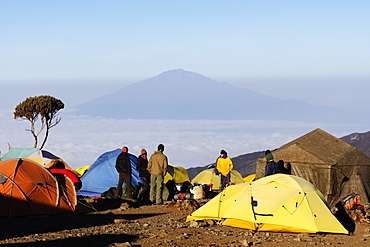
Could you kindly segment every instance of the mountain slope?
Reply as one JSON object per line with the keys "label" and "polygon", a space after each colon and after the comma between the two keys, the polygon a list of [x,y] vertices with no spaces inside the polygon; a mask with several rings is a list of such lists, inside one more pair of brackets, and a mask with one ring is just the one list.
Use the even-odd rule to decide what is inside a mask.
{"label": "mountain slope", "polygon": [[345,136],[341,138],[340,139],[351,145],[355,147],[364,153],[368,156],[370,156],[370,130],[369,132],[361,133],[353,133],[349,135]]}
{"label": "mountain slope", "polygon": [[336,121],[337,115],[336,110],[323,107],[317,107],[301,101],[295,100],[284,100],[258,93],[248,89],[236,87],[226,82],[216,82],[209,78],[199,74],[178,69],[165,72],[155,77],[126,86],[115,92],[95,99],[91,101],[78,106],[79,114],[94,116],[100,116],[109,118],[156,119],[236,119],[286,120],[297,121]]}
{"label": "mountain slope", "polygon": [[[263,158],[264,156],[264,151],[259,151],[261,152],[257,152],[246,154],[245,154],[235,157],[232,158],[233,163],[234,167],[233,169],[237,171],[244,177],[245,177],[256,172],[256,163],[258,159],[259,158]],[[216,164],[214,163],[208,165],[203,167],[199,167],[191,168],[187,169],[188,174],[190,179],[194,178],[198,173],[204,170],[208,167],[208,166]]]}
{"label": "mountain slope", "polygon": [[[264,158],[264,151],[259,151],[261,152],[256,152],[247,154],[243,154],[237,157],[233,157],[232,160],[234,165],[234,169],[241,173],[242,176],[245,177],[256,172],[256,163],[259,158]],[[370,131],[365,133],[353,133],[346,136],[341,137],[340,139],[351,145],[355,147],[370,157]],[[198,173],[206,169],[210,164],[209,165],[187,169],[190,178],[194,178]]]}

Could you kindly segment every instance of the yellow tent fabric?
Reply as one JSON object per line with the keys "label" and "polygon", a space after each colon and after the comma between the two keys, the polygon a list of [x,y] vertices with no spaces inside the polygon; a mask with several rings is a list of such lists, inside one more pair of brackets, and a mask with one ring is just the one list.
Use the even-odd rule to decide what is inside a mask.
{"label": "yellow tent fabric", "polygon": [[90,166],[83,166],[76,169],[76,173],[77,171],[81,176],[93,165],[88,165]]}
{"label": "yellow tent fabric", "polygon": [[[201,172],[192,179],[192,183],[195,184],[212,184],[212,190],[218,190],[220,187],[220,180],[219,176],[213,173],[214,171],[213,167],[212,169],[208,169]],[[238,171],[234,170],[233,169],[230,173],[230,181],[235,184],[244,183],[244,181],[241,175]]]}
{"label": "yellow tent fabric", "polygon": [[304,232],[313,233],[322,232],[348,234],[348,232],[330,211],[324,198],[317,188],[307,181],[301,178],[292,175],[280,174],[275,174],[250,183],[245,183],[229,186],[213,199],[187,217],[187,221],[210,219],[221,220],[223,225],[243,228],[260,231],[289,232]]}
{"label": "yellow tent fabric", "polygon": [[256,176],[256,174],[252,174],[248,176],[243,179],[244,182],[251,182],[255,180]]}
{"label": "yellow tent fabric", "polygon": [[174,170],[175,174],[174,172],[174,179],[176,183],[182,183],[186,181],[189,181],[189,177],[187,172],[185,168],[181,167],[175,167]]}
{"label": "yellow tent fabric", "polygon": [[238,171],[234,170],[233,169],[230,173],[230,182],[235,184],[244,183],[243,177],[241,175]]}
{"label": "yellow tent fabric", "polygon": [[187,172],[185,168],[181,167],[174,167],[174,173],[173,177],[168,171],[166,174],[164,178],[164,183],[165,185],[168,181],[173,179],[175,182],[176,183],[181,184],[179,183],[184,183],[185,181],[189,181],[189,177]]}
{"label": "yellow tent fabric", "polygon": [[218,190],[220,186],[220,181],[219,177],[215,174],[213,173],[214,169],[212,168],[203,171],[199,173],[192,179],[192,183],[195,184],[212,184],[212,189],[214,190]]}

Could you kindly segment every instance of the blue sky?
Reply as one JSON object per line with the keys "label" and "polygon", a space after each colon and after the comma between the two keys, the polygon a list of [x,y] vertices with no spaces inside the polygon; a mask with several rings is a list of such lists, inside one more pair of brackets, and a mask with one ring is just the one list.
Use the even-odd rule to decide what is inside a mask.
{"label": "blue sky", "polygon": [[[0,1],[0,83],[7,86],[3,90],[20,85],[35,85],[25,89],[25,94],[53,93],[64,99],[68,105],[74,105],[118,89],[128,84],[153,77],[165,71],[179,68],[201,74],[218,81],[227,81],[232,84],[282,98],[299,98],[314,104],[360,107],[368,103],[364,88],[368,90],[370,77],[370,34],[368,26],[370,1],[262,1],[90,1],[16,1]],[[81,90],[88,85],[85,95],[81,97]],[[69,85],[75,85],[75,89],[70,91]],[[347,99],[338,100],[345,93]]]}
{"label": "blue sky", "polygon": [[209,75],[216,79],[274,78],[327,77],[369,77],[369,41],[369,30],[367,25],[370,20],[368,13],[370,5],[368,1],[199,1],[16,1],[1,1],[0,6],[2,67],[2,80],[96,79],[143,79],[173,68],[181,68]]}
{"label": "blue sky", "polygon": [[[183,69],[201,74],[217,81],[223,81],[280,98],[301,99],[313,104],[364,110],[364,116],[369,116],[370,59],[370,0],[336,1],[277,1],[273,0],[207,1],[105,1],[83,0],[77,1],[13,0],[0,2],[0,87],[2,94],[0,109],[12,109],[26,97],[47,94],[60,98],[68,108],[119,89],[128,84],[153,77],[165,71],[176,69]],[[365,132],[368,128],[352,126],[334,126],[311,125],[302,127],[283,123],[289,127],[283,131],[276,130],[276,124],[266,125],[264,130],[248,129],[243,134],[230,132],[219,136],[213,132],[205,132],[198,138],[194,132],[186,141],[187,130],[181,131],[176,140],[173,131],[163,133],[171,157],[185,149],[183,156],[171,159],[178,164],[196,152],[200,160],[191,162],[202,165],[213,162],[221,148],[228,149],[232,156],[253,151],[274,148],[319,126],[339,137],[356,131]],[[122,139],[111,142],[103,136],[115,136],[117,132],[95,133],[93,128],[87,134],[77,127],[87,126],[74,119],[74,127],[67,121],[54,129],[48,144],[49,150],[63,156],[73,155],[70,150],[78,145],[86,159],[81,164],[92,163],[100,152],[118,148]],[[23,143],[23,134],[32,143],[31,135],[16,128],[11,112],[0,113],[3,129],[0,133],[2,151],[6,150],[8,141],[16,147]],[[122,140],[127,137],[129,147],[137,145],[138,137],[123,132]],[[164,140],[150,136],[151,149]],[[71,129],[83,136],[79,138],[65,134]],[[144,131],[139,139],[145,144],[148,140]],[[138,146],[133,150],[138,151],[143,146]],[[94,150],[94,154],[89,154],[88,149]],[[100,119],[99,123],[110,122]]]}
{"label": "blue sky", "polygon": [[93,80],[102,79],[143,79],[173,68],[180,68],[208,75],[216,79],[265,79],[313,77],[331,78],[350,77],[369,77],[369,30],[367,25],[370,21],[368,13],[370,5],[367,1],[205,1],[22,1],[1,1],[0,6],[2,67],[1,80],[20,80],[89,79]]}
{"label": "blue sky", "polygon": [[[368,102],[365,92],[369,88],[370,72],[370,35],[368,26],[370,1],[262,1],[129,1],[41,1],[0,1],[0,82],[7,95],[17,89],[19,98],[6,100],[2,107],[13,107],[26,97],[42,94],[50,94],[63,100],[67,106],[79,104],[98,96],[112,92],[128,84],[153,77],[165,71],[179,68],[201,74],[218,81],[227,81],[232,84],[281,98],[298,98],[313,104],[357,108],[363,108]],[[22,92],[19,85],[23,85]]]}

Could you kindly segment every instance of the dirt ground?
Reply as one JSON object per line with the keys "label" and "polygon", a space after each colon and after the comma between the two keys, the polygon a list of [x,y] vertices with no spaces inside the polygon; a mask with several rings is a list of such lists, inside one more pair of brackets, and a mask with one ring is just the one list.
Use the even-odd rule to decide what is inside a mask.
{"label": "dirt ground", "polygon": [[[9,246],[116,246],[267,246],[296,247],[322,245],[343,246],[352,246],[361,247],[370,246],[370,223],[357,223],[355,233],[351,235],[321,234],[254,232],[250,230],[221,226],[212,221],[208,222],[185,222],[186,217],[195,209],[193,203],[183,204],[168,202],[164,205],[144,205],[137,203],[118,200],[96,200],[89,205],[94,207],[96,211],[80,213],[73,215],[33,216],[14,218],[1,218],[0,233],[0,245]],[[204,201],[198,201],[198,205],[203,205]]]}

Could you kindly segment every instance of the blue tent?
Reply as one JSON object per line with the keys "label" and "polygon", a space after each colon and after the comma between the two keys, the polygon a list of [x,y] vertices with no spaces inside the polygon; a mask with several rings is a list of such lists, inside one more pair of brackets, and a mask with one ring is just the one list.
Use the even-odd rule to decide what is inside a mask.
{"label": "blue tent", "polygon": [[[121,149],[116,149],[116,150],[104,153],[100,156],[86,172],[81,178],[82,183],[82,187],[78,194],[88,196],[99,196],[110,188],[117,186],[118,182],[119,175],[115,167],[118,155],[122,152]],[[132,185],[137,186],[141,182],[138,171],[136,168],[137,161],[137,157],[129,153],[129,157],[131,161],[132,173]]]}

